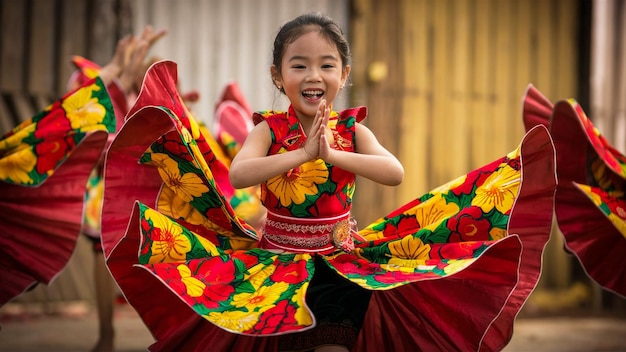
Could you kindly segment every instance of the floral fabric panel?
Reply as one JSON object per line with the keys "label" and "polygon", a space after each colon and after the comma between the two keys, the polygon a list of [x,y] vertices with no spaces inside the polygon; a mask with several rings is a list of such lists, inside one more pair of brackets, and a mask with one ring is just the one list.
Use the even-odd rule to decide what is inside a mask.
{"label": "floral fabric panel", "polygon": [[[622,154],[609,143],[589,119],[580,105],[573,99],[568,99],[568,102],[576,112],[587,134],[588,138],[593,146],[594,150],[598,155],[611,170],[623,180],[626,179],[626,157]],[[601,170],[597,170],[600,165],[595,165],[591,168],[595,170],[593,171],[594,177],[601,174]],[[604,180],[595,180],[601,182]]]}
{"label": "floral fabric panel", "polygon": [[[227,185],[218,184],[218,186],[223,193],[225,189],[232,189],[231,193],[225,195],[236,214],[248,223],[258,222],[258,219],[262,217],[264,210],[260,198],[260,187],[256,186],[240,189],[233,189],[229,182]],[[216,140],[215,138],[203,123],[198,122],[200,132],[208,144],[216,159],[224,165],[226,170],[230,169],[230,164],[236,153],[235,149],[228,149],[229,145],[224,145]],[[228,132],[222,131],[220,135],[223,137]],[[240,147],[235,148],[238,151]],[[221,179],[226,181],[226,178]]]}
{"label": "floral fabric panel", "polygon": [[604,189],[575,183],[575,186],[589,198],[620,232],[620,233],[626,237],[626,201],[622,191],[617,195],[613,192],[606,192]]}
{"label": "floral fabric panel", "polygon": [[586,195],[613,224],[624,237],[626,237],[626,198],[624,194],[626,183],[626,157],[617,150],[602,136],[600,132],[588,118],[581,106],[573,99],[569,99],[568,103],[573,107],[581,122],[593,149],[587,153],[587,165],[589,185],[575,184],[578,189]]}
{"label": "floral fabric panel", "polygon": [[520,186],[521,168],[519,148],[500,160],[473,171],[418,198],[358,232],[366,241],[357,241],[355,250],[352,254],[340,253],[328,258],[330,264],[342,275],[366,288],[374,290],[385,290],[411,282],[451,275],[467,267],[489,247],[506,236],[508,219]]}
{"label": "floral fabric panel", "polygon": [[163,181],[163,185],[158,200],[158,210],[222,247],[226,249],[250,248],[256,245],[258,237],[255,230],[241,219],[235,215],[234,211],[216,183],[212,171],[214,165],[208,166],[216,161],[215,154],[206,152],[201,151],[198,143],[207,143],[200,135],[197,124],[192,120],[188,120],[193,132],[190,132],[172,112],[166,109],[176,126],[176,130],[166,134],[156,141],[152,145],[141,158],[139,162],[150,164],[156,167]]}
{"label": "floral fabric panel", "polygon": [[250,335],[282,333],[311,326],[313,322],[312,315],[306,306],[304,294],[313,274],[313,262],[310,254],[276,254],[258,249],[230,251],[222,249],[202,236],[196,234],[170,218],[144,205],[140,205],[141,217],[141,228],[143,240],[140,249],[139,258],[144,267],[158,277],[199,314],[213,323],[229,331]]}
{"label": "floral fabric panel", "polygon": [[84,212],[83,227],[82,231],[88,235],[94,237],[100,237],[101,214],[104,191],[104,179],[102,176],[100,168],[97,167],[93,169],[86,186],[86,191],[84,201]]}
{"label": "floral fabric panel", "polygon": [[101,130],[111,133],[115,132],[115,118],[113,108],[106,89],[100,79],[96,78],[50,105],[30,119],[22,123],[6,134],[0,142],[0,181],[26,186],[38,186],[54,173],[55,169],[61,165],[80,142],[89,132]]}

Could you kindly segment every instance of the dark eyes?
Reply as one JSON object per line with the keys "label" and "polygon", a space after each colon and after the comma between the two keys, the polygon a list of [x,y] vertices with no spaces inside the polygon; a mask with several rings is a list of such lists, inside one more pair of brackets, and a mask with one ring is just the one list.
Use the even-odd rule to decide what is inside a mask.
{"label": "dark eyes", "polygon": [[[335,67],[335,65],[331,64],[325,64],[320,67],[323,69],[330,69]],[[293,65],[292,68],[297,69],[306,69],[306,66],[304,65]]]}

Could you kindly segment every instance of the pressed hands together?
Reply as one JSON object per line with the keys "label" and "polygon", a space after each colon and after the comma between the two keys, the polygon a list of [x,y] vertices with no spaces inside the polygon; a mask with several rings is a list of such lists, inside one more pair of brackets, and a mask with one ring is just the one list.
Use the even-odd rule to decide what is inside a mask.
{"label": "pressed hands together", "polygon": [[336,166],[384,185],[397,185],[402,182],[404,175],[404,170],[397,158],[383,147],[369,129],[360,123],[356,123],[356,153],[333,149],[331,145],[334,139],[328,125],[330,114],[330,108],[323,99],[310,125],[306,141],[301,148],[281,154],[265,155],[271,143],[271,137],[268,124],[264,122],[259,123],[250,133],[240,152],[236,156],[231,164],[230,173],[230,181],[235,188],[243,188],[259,184],[271,178],[295,168],[304,163],[318,158]]}

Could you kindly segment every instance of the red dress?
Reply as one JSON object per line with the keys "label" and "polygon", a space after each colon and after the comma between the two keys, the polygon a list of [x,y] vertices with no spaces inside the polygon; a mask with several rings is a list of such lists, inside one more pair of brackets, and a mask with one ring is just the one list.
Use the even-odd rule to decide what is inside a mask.
{"label": "red dress", "polygon": [[64,267],[71,256],[81,229],[85,191],[89,176],[101,157],[107,141],[108,134],[115,131],[115,119],[112,105],[106,89],[98,78],[87,81],[30,119],[3,136],[0,142],[0,249],[0,306],[39,282],[49,283]]}
{"label": "red dress", "polygon": [[[262,196],[269,213],[261,236],[233,211],[221,187],[227,188],[227,171],[199,132],[176,90],[176,65],[165,60],[154,65],[147,74],[138,101],[108,151],[105,166],[105,187],[103,218],[103,243],[108,266],[130,304],[136,309],[157,340],[150,350],[275,351],[286,337],[305,333],[318,325],[316,313],[307,306],[307,295],[320,264],[342,280],[368,292],[372,299],[366,301],[361,331],[354,342],[354,351],[409,350],[500,350],[510,341],[514,319],[535,286],[540,273],[542,251],[550,235],[555,187],[554,148],[546,128],[539,126],[527,132],[519,148],[486,165],[421,196],[354,233],[349,220],[355,175],[316,159],[265,182]],[[306,139],[293,112],[260,112],[275,134],[270,154],[296,148]],[[354,124],[365,117],[365,108],[332,113],[335,148],[354,150]],[[288,248],[284,253],[267,248]],[[351,238],[355,249],[345,243]]]}
{"label": "red dress", "polygon": [[554,105],[535,88],[530,85],[524,100],[524,122],[527,128],[540,124],[549,127],[557,152],[557,167],[558,183],[555,200],[555,212],[559,228],[563,234],[567,249],[577,257],[587,274],[601,286],[622,296],[626,296],[626,266],[622,257],[626,250],[626,157],[612,146],[594,126],[579,104],[573,99],[559,101]]}

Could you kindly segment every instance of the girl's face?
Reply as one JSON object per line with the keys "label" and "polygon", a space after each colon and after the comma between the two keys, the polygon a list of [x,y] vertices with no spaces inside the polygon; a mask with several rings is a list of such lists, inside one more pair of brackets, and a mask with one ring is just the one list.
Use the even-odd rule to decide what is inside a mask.
{"label": "girl's face", "polygon": [[287,46],[283,56],[281,72],[277,72],[275,67],[272,67],[272,75],[277,86],[282,86],[299,119],[314,117],[322,99],[325,98],[329,107],[345,83],[350,71],[350,67],[343,68],[341,58],[335,44],[320,34],[316,29],[301,36]]}

